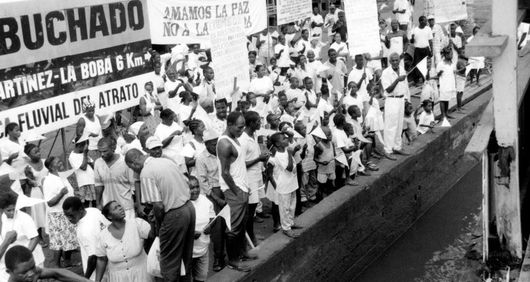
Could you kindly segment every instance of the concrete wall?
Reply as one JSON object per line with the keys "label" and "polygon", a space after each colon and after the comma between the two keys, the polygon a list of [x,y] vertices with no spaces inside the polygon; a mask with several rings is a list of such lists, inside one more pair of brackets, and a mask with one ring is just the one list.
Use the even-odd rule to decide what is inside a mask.
{"label": "concrete wall", "polygon": [[249,273],[240,273],[226,269],[210,277],[209,281],[351,281],[371,262],[379,256],[425,212],[435,203],[463,176],[474,166],[473,161],[463,157],[464,150],[485,107],[491,96],[490,92],[477,98],[466,105],[467,113],[452,121],[452,128],[436,128],[435,133],[422,136],[411,146],[404,149],[415,153],[407,157],[401,157],[396,161],[381,161],[379,172],[370,177],[358,177],[361,187],[343,187],[297,218],[297,224],[305,227],[300,237],[294,240],[290,239],[279,232],[266,239],[259,247],[259,259],[250,264],[254,269]]}

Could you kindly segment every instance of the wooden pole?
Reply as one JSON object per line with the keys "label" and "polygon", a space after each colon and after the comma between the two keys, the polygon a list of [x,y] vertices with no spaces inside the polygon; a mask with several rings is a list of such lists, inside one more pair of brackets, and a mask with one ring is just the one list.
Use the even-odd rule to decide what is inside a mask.
{"label": "wooden pole", "polygon": [[517,28],[517,1],[492,1],[492,36],[501,35],[507,36],[506,46],[501,55],[493,59],[493,69],[492,73],[493,83],[493,94],[494,126],[499,147],[499,160],[496,164],[494,185],[497,232],[501,241],[505,240],[506,244],[504,247],[514,256],[518,258],[522,258],[522,243],[519,186],[518,125],[517,78],[517,44],[516,40]]}
{"label": "wooden pole", "polygon": [[63,163],[67,169],[69,167],[67,159],[67,149],[66,145],[65,132],[64,128],[62,128],[60,129],[62,142],[63,152]]}
{"label": "wooden pole", "polygon": [[53,143],[52,141],[52,146],[51,146],[48,154],[47,157],[48,158],[50,157],[52,152],[57,139],[59,134],[59,132],[58,130],[55,136]]}

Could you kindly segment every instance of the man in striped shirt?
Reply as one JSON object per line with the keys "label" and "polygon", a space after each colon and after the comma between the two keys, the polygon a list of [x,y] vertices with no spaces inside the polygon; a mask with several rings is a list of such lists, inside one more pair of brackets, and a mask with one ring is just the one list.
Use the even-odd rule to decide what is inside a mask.
{"label": "man in striped shirt", "polygon": [[140,175],[141,187],[141,201],[152,204],[159,233],[160,243],[160,261],[161,273],[166,281],[179,281],[181,261],[183,261],[186,272],[186,277],[185,281],[189,281],[191,270],[195,223],[195,211],[190,199],[190,194],[187,179],[174,162],[165,158],[153,158],[142,154],[138,149],[132,149],[127,152],[125,159],[128,166]]}

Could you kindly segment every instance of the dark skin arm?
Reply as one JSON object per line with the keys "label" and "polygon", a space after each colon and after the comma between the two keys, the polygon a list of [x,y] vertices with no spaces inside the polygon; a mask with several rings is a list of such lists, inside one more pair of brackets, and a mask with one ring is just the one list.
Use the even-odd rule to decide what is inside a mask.
{"label": "dark skin arm", "polygon": [[77,123],[76,128],[76,137],[81,137],[83,133],[85,126],[85,120],[82,118],[80,118]]}
{"label": "dark skin arm", "polygon": [[44,269],[37,268],[37,271],[41,273],[38,276],[39,279],[55,279],[59,281],[68,282],[90,282],[91,280],[85,278],[68,270],[64,269],[46,268],[42,268]]}
{"label": "dark skin arm", "polygon": [[65,187],[64,186],[59,194],[58,194],[47,202],[48,206],[51,207],[56,205],[68,192],[67,188]]}
{"label": "dark skin arm", "polygon": [[218,144],[218,155],[220,162],[221,176],[232,192],[237,195],[239,190],[239,188],[235,183],[230,173],[230,167],[233,161],[234,149],[232,145],[228,140],[220,140]]}
{"label": "dark skin arm", "polygon": [[292,154],[289,150],[288,153],[288,164],[286,168],[287,171],[292,172],[294,168],[294,164]]}
{"label": "dark skin arm", "polygon": [[274,166],[272,164],[268,164],[267,167],[267,174],[270,182],[274,189],[276,190],[277,184],[276,186],[276,181],[274,180],[273,173]]}
{"label": "dark skin arm", "polygon": [[91,257],[90,255],[87,261],[87,266],[86,271],[84,275],[85,278],[90,278],[92,274],[96,269],[97,265],[97,256],[93,255]]}
{"label": "dark skin arm", "polygon": [[105,273],[105,270],[107,266],[108,261],[107,257],[97,257],[96,276],[96,281],[98,281],[98,282],[102,280]]}
{"label": "dark skin arm", "polygon": [[155,217],[156,225],[156,226],[160,227],[165,215],[164,207],[162,202],[154,202],[152,203],[153,207],[153,213]]}
{"label": "dark skin arm", "polygon": [[102,194],[104,190],[104,186],[97,186],[95,187],[96,193],[96,205],[101,211],[102,207]]}

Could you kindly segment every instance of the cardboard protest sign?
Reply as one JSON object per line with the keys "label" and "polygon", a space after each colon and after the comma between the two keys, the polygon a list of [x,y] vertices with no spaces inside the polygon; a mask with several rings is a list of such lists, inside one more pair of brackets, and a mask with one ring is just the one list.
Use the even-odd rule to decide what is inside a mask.
{"label": "cardboard protest sign", "polygon": [[212,26],[210,37],[211,41],[212,66],[215,74],[215,83],[217,98],[224,97],[230,100],[230,95],[234,90],[234,80],[241,91],[248,89],[250,82],[249,62],[247,53],[246,42],[246,38],[242,27],[244,23],[242,19],[237,17],[216,20]]}
{"label": "cardboard protest sign", "polygon": [[312,13],[312,0],[277,0],[277,17],[278,25],[281,25],[293,22],[302,20],[306,18],[311,17]]}
{"label": "cardboard protest sign", "polygon": [[237,17],[241,17],[243,21],[243,27],[245,35],[247,35],[259,32],[267,27],[267,18],[266,1],[262,0],[203,0],[199,1],[195,0],[149,0],[149,17],[150,21],[152,42],[156,44],[199,43],[208,43],[210,33],[213,28],[212,21],[219,19]]}
{"label": "cardboard protest sign", "polygon": [[346,19],[348,30],[348,43],[351,56],[352,55],[367,53],[373,54],[379,52],[381,49],[381,45],[379,33],[379,28],[377,2],[372,0],[357,0],[355,1],[345,1],[344,4]]}
{"label": "cardboard protest sign", "polygon": [[0,138],[4,137],[4,127],[9,122],[17,122],[24,133],[42,134],[75,124],[83,112],[83,105],[89,100],[96,105],[96,111],[98,115],[114,112],[137,105],[146,82],[151,80],[150,55],[146,52],[151,45],[146,0],[134,1],[105,1],[99,0],[73,1],[50,0],[46,1],[31,0],[14,2],[2,4],[3,15],[0,15]]}
{"label": "cardboard protest sign", "polygon": [[436,22],[440,23],[451,22],[458,20],[466,19],[468,18],[467,11],[466,0],[434,0],[433,6],[434,14]]}

